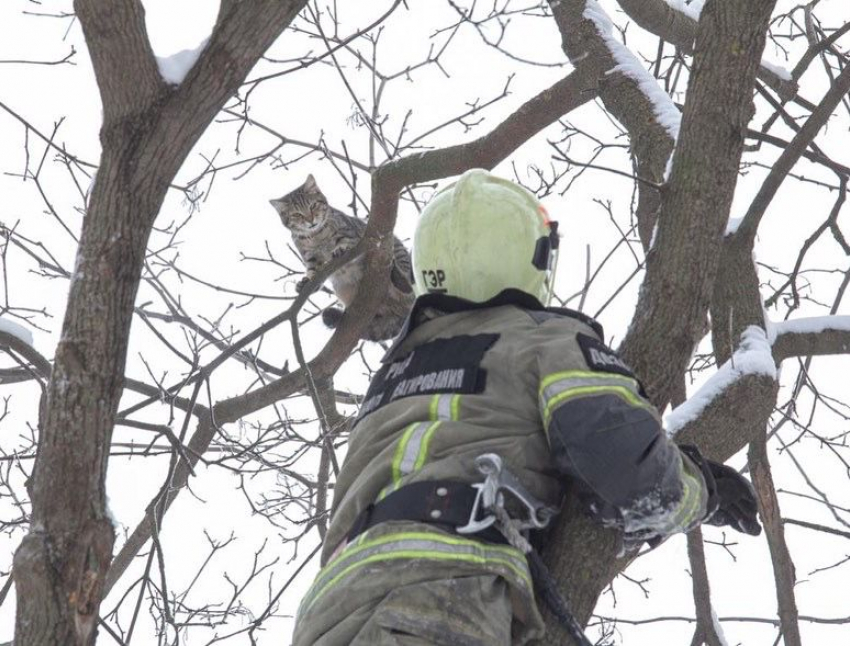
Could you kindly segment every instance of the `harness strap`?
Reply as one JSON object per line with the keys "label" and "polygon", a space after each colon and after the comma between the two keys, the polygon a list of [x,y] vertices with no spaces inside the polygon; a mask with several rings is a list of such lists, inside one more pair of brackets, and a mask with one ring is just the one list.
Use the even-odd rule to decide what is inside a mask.
{"label": "harness strap", "polygon": [[[476,519],[472,517],[479,490],[472,485],[449,481],[425,481],[406,485],[388,495],[376,503],[371,504],[359,514],[347,536],[349,543],[360,534],[380,523],[395,520],[402,520],[427,523],[457,534],[458,528],[469,524]],[[500,522],[468,536],[491,543],[512,545],[526,554],[532,577],[538,594],[569,633],[578,646],[592,646],[572,612],[556,581],[538,553],[510,524],[510,519],[501,507]],[[507,539],[504,532],[510,535]]]}
{"label": "harness strap", "polygon": [[[347,539],[349,543],[360,534],[382,522],[398,520],[427,523],[457,534],[457,528],[468,524],[479,492],[477,488],[469,484],[450,481],[435,480],[408,484],[389,494],[379,501],[371,504],[358,515],[347,535]],[[486,542],[503,544],[507,542],[501,532],[494,527],[490,527],[482,531],[467,535]]]}

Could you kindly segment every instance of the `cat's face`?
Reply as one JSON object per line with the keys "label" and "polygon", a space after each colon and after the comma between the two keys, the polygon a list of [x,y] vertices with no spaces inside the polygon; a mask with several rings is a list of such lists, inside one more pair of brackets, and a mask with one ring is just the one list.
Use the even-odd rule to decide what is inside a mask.
{"label": "cat's face", "polygon": [[313,176],[309,175],[304,184],[300,187],[278,199],[270,200],[270,203],[278,213],[284,226],[293,231],[307,233],[318,230],[326,219],[329,208],[325,197],[318,187]]}

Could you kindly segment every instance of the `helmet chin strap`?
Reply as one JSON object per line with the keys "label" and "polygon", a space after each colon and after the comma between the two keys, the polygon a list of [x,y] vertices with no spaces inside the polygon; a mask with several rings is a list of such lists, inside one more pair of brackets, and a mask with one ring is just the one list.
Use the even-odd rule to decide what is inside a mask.
{"label": "helmet chin strap", "polygon": [[559,251],[557,246],[553,248],[550,258],[550,266],[545,281],[547,288],[546,300],[543,304],[547,306],[549,305],[554,294],[554,286],[557,267],[558,265]]}
{"label": "helmet chin strap", "polygon": [[544,236],[538,239],[533,258],[532,263],[537,269],[546,272],[545,283],[547,290],[546,299],[543,305],[548,305],[553,295],[554,291],[555,272],[557,268],[559,253],[559,246],[560,240],[558,234],[558,221],[546,221],[549,228],[548,236]]}

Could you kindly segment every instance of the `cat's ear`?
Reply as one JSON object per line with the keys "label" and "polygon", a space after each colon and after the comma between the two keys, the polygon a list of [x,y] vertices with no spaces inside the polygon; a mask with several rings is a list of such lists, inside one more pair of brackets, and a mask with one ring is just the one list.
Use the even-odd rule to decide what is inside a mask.
{"label": "cat's ear", "polygon": [[303,190],[310,193],[316,193],[320,194],[321,192],[317,184],[315,179],[312,174],[309,174],[303,186]]}

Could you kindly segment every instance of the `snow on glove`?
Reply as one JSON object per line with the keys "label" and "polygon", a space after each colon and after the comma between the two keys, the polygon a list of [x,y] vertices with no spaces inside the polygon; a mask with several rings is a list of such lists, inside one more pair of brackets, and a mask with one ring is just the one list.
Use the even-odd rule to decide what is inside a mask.
{"label": "snow on glove", "polygon": [[757,503],[755,491],[750,482],[735,470],[725,465],[706,460],[713,476],[716,486],[719,503],[718,509],[703,522],[707,524],[718,526],[729,526],[738,531],[755,536],[761,534],[761,528],[757,516]]}

